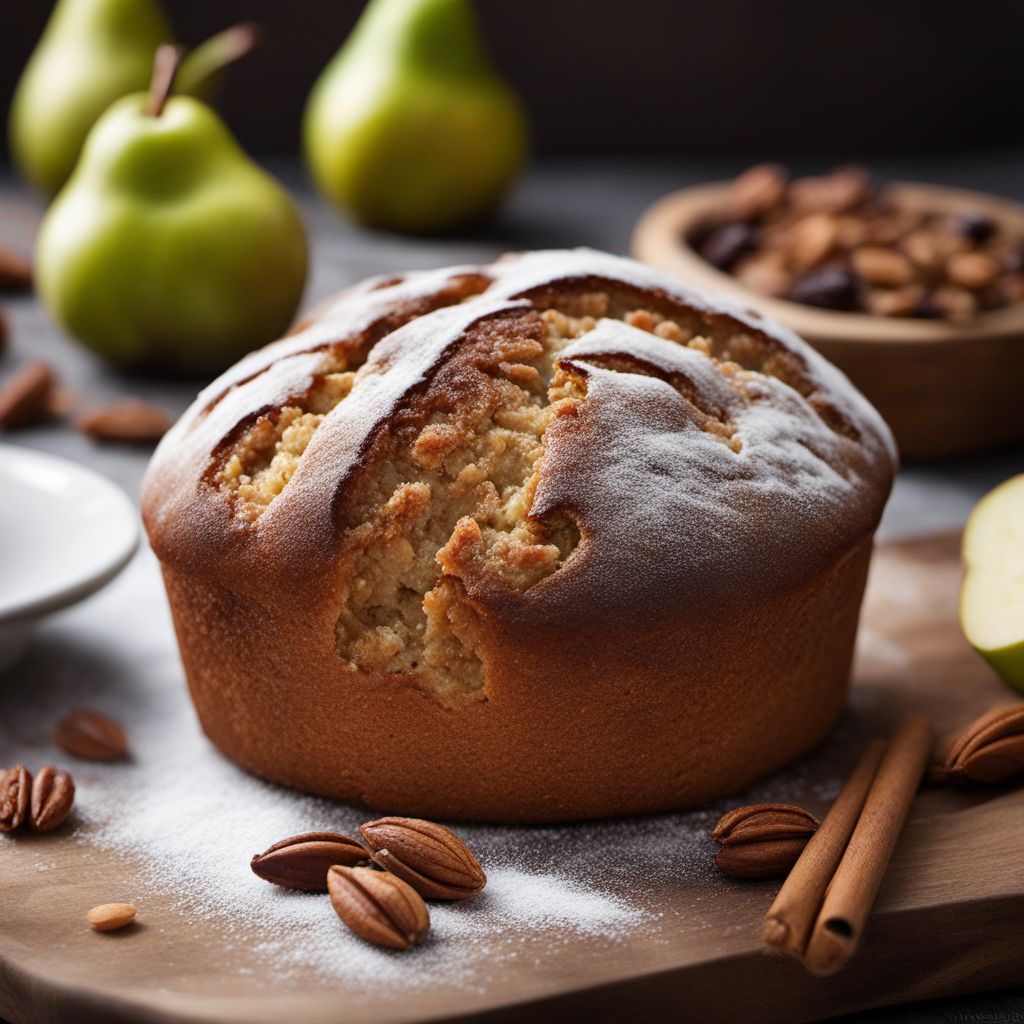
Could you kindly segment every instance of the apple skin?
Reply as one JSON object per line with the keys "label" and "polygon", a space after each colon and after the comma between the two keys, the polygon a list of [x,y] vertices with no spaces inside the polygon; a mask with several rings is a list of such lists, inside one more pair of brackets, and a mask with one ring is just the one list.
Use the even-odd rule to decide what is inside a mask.
{"label": "apple skin", "polygon": [[474,223],[491,211],[523,164],[527,149],[526,120],[519,100],[490,65],[482,49],[471,5],[465,0],[372,0],[348,41],[322,73],[309,98],[303,124],[304,149],[312,176],[325,197],[361,225],[411,233],[437,232]]}
{"label": "apple skin", "polygon": [[[993,592],[997,592],[996,601],[1005,597],[1006,577],[1014,575],[1013,566],[1024,564],[1024,525],[1024,495],[1024,475],[1018,475],[1006,481],[984,496],[974,508],[965,527],[963,549],[965,572],[960,594],[959,615],[961,626],[968,641],[1006,683],[1017,691],[1024,693],[1024,580],[1021,581],[1019,598],[1014,606],[1022,610],[1019,641],[992,647],[983,645],[972,633],[971,624],[977,619],[978,609],[993,601]],[[1023,548],[1018,551],[1006,551],[1006,546],[1016,543]],[[993,588],[989,576],[998,578],[999,586]]]}
{"label": "apple skin", "polygon": [[145,94],[123,97],[96,123],[73,175],[44,218],[37,244],[37,274],[40,297],[61,325],[82,343],[123,368],[155,368],[189,374],[207,374],[224,368],[252,349],[281,336],[293,320],[306,280],[308,252],[303,223],[285,190],[246,156],[215,113],[200,101],[187,97],[170,98],[159,117],[144,114]]}

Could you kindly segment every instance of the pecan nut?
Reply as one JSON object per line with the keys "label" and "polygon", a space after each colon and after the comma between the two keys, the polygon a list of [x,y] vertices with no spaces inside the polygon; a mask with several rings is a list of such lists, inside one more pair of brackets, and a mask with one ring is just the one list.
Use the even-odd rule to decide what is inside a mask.
{"label": "pecan nut", "polygon": [[74,804],[75,786],[70,774],[52,765],[47,764],[42,767],[36,775],[32,784],[29,819],[32,829],[43,832],[55,829],[66,820]]}
{"label": "pecan nut", "polygon": [[110,761],[120,759],[127,754],[127,744],[124,732],[116,722],[97,712],[85,709],[75,709],[58,724],[55,736],[56,743],[69,754],[85,760]]}
{"label": "pecan nut", "polygon": [[714,862],[724,874],[739,878],[771,878],[784,876],[796,861],[820,823],[813,814],[797,806],[784,804],[762,804],[737,808],[724,815],[710,834],[720,846]]}
{"label": "pecan nut", "polygon": [[1002,784],[1019,775],[1024,775],[1024,703],[997,708],[983,715],[942,744],[932,775],[939,781],[972,782],[990,784]]}
{"label": "pecan nut", "polygon": [[19,764],[5,771],[0,777],[0,832],[10,832],[20,827],[25,822],[28,812],[33,778],[24,765]]}
{"label": "pecan nut", "polygon": [[359,830],[370,849],[374,863],[407,882],[423,897],[430,899],[458,900],[475,896],[486,885],[486,876],[475,857],[464,842],[447,829],[435,823],[423,820],[399,817],[386,817],[362,825]]}
{"label": "pecan nut", "polygon": [[406,949],[420,940],[430,928],[429,912],[422,898],[417,892],[395,875],[366,868],[335,865],[327,873],[327,886],[330,899],[337,915],[355,934],[372,943],[394,949]]}
{"label": "pecan nut", "polygon": [[0,244],[0,292],[15,292],[27,290],[33,286],[33,266],[31,261],[6,245]]}
{"label": "pecan nut", "polygon": [[47,414],[50,397],[55,385],[54,373],[46,364],[40,361],[33,361],[24,365],[7,380],[0,389],[0,428],[13,429],[27,425],[41,418]]}
{"label": "pecan nut", "polygon": [[170,418],[162,409],[137,399],[129,399],[95,409],[82,415],[75,423],[76,429],[96,440],[120,442],[131,444],[152,444],[157,442],[169,428],[171,424]]}
{"label": "pecan nut", "polygon": [[272,845],[265,851],[252,857],[250,868],[259,877],[281,887],[311,892],[326,892],[328,870],[335,865],[354,866],[368,863],[369,855],[365,848],[355,840],[343,834],[330,832],[310,832],[287,838]]}

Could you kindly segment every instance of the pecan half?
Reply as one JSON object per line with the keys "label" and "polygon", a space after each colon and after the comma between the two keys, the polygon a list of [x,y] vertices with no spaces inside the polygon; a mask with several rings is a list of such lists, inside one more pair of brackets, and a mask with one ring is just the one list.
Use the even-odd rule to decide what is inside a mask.
{"label": "pecan half", "polygon": [[363,867],[352,868],[336,865],[330,868],[327,875],[327,886],[331,902],[338,916],[355,934],[372,943],[394,949],[406,949],[421,939],[429,929],[429,912],[420,895],[397,876]]}
{"label": "pecan half", "polygon": [[359,831],[371,850],[374,863],[407,882],[422,896],[429,899],[459,900],[474,896],[486,885],[486,876],[475,857],[464,842],[447,829],[435,823],[423,820],[399,817],[386,817],[361,825]]}
{"label": "pecan half", "polygon": [[45,416],[48,411],[50,397],[55,385],[55,378],[50,368],[42,361],[33,361],[26,364],[13,374],[0,388],[0,428],[13,429],[27,425]]}
{"label": "pecan half", "polygon": [[933,769],[933,778],[942,781],[1000,784],[1024,773],[1024,702],[994,709],[977,719],[958,733],[949,738],[941,745],[937,762]]}
{"label": "pecan half", "polygon": [[94,409],[82,415],[74,424],[77,430],[97,440],[144,444],[156,443],[172,424],[170,418],[162,409],[137,399],[129,399]]}
{"label": "pecan half", "polygon": [[784,804],[762,804],[738,808],[725,814],[712,831],[711,836],[721,846],[715,856],[715,863],[724,874],[739,878],[771,878],[784,876],[796,861],[820,823],[813,814],[797,806]]}
{"label": "pecan half", "polygon": [[11,292],[27,290],[32,287],[33,279],[33,266],[29,259],[4,244],[0,244],[0,292]]}
{"label": "pecan half", "polygon": [[66,820],[74,803],[75,785],[69,773],[49,764],[43,766],[36,775],[32,785],[29,821],[32,828],[37,831],[49,831],[56,828]]}
{"label": "pecan half", "polygon": [[124,732],[116,722],[97,712],[86,709],[75,709],[56,726],[55,741],[60,747],[73,756],[87,760],[110,761],[124,757],[127,752],[127,744]]}
{"label": "pecan half", "polygon": [[32,783],[32,777],[24,765],[19,764],[5,771],[0,777],[0,832],[10,832],[20,827],[25,821],[29,808]]}
{"label": "pecan half", "polygon": [[251,870],[262,879],[282,887],[312,892],[326,892],[328,871],[333,865],[354,866],[368,863],[369,855],[365,848],[354,839],[343,834],[330,832],[312,832],[294,836],[275,843],[262,853],[252,856]]}

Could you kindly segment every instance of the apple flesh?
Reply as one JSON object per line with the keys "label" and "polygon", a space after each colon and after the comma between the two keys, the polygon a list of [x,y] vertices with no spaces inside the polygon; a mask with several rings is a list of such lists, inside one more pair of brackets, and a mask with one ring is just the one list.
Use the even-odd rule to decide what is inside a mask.
{"label": "apple flesh", "polygon": [[980,501],[969,518],[964,535],[963,550],[965,573],[961,591],[960,622],[967,639],[1009,685],[1024,692],[1024,475],[1018,475],[997,487]]}

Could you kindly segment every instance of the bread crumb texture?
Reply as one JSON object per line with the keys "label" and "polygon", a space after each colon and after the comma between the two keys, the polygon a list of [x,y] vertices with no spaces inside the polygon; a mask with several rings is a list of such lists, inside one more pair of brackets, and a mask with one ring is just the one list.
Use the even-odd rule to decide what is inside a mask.
{"label": "bread crumb texture", "polygon": [[[521,594],[558,571],[570,559],[581,537],[576,524],[562,513],[540,518],[530,514],[544,461],[546,431],[559,416],[573,415],[587,396],[587,374],[571,359],[558,358],[568,344],[585,338],[604,318],[621,321],[649,336],[652,346],[684,346],[704,356],[730,395],[756,400],[756,381],[770,375],[796,389],[832,429],[842,434],[853,429],[819,397],[796,355],[736,327],[709,329],[708,322],[636,307],[636,295],[584,290],[534,297],[529,312],[477,323],[459,346],[457,357],[444,360],[427,386],[395,412],[340,514],[345,518],[342,565],[345,595],[336,627],[337,653],[354,671],[408,678],[446,704],[485,698],[485,669],[476,612],[465,598],[465,580],[487,578]],[[261,415],[222,455],[213,482],[229,499],[239,520],[252,527],[288,486],[319,426],[368,376],[382,371],[371,362],[353,366],[340,354],[331,354],[329,368],[303,398]],[[744,443],[727,408],[683,376],[667,374],[643,354],[594,354],[584,361],[607,370],[658,376],[672,385],[689,405],[694,423],[736,454]]]}

